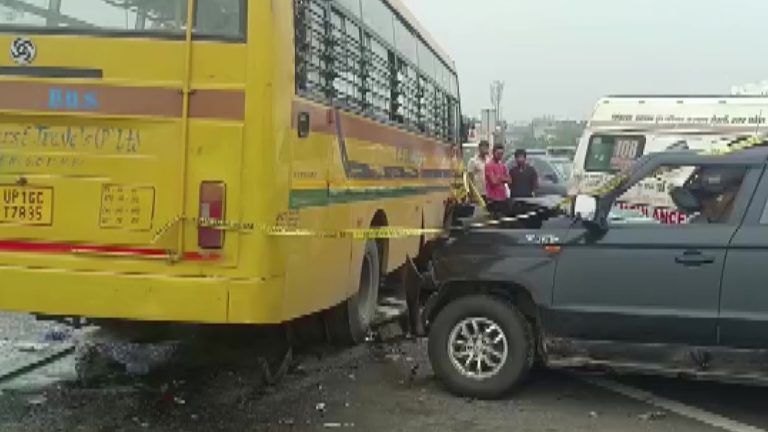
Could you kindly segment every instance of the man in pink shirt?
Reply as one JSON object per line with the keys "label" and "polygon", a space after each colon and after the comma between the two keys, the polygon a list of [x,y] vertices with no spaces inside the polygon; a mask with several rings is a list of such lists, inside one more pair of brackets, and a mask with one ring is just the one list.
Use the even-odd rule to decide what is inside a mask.
{"label": "man in pink shirt", "polygon": [[507,211],[507,204],[508,200],[507,191],[507,185],[510,181],[508,169],[502,161],[504,153],[504,147],[501,145],[495,145],[493,149],[492,158],[486,165],[485,169],[486,191],[488,202],[488,210],[495,215],[504,215]]}

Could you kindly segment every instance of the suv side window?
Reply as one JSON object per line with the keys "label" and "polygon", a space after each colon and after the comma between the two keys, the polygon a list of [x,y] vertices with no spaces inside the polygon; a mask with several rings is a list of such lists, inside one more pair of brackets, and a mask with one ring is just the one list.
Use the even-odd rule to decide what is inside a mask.
{"label": "suv side window", "polygon": [[[747,167],[685,166],[666,166],[647,176],[622,195],[616,202],[609,218],[609,224],[614,225],[633,223],[657,223],[678,225],[691,224],[725,224],[729,223],[739,193],[747,173]],[[768,214],[763,216],[768,222]]]}

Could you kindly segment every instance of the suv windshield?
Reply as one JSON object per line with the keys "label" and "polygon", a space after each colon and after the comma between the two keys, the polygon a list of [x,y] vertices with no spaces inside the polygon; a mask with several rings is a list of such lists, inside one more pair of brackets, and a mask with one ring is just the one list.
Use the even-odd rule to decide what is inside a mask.
{"label": "suv windshield", "polygon": [[[182,37],[186,30],[187,0],[61,0],[57,1],[41,0],[0,0],[0,31],[20,31],[85,34],[98,33]],[[228,38],[244,38],[244,0],[199,0],[197,4],[196,19],[194,31],[195,35]]]}

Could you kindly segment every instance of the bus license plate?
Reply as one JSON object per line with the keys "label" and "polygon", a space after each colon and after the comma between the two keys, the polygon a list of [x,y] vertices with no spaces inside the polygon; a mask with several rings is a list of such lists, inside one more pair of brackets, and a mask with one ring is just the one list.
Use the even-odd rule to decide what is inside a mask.
{"label": "bus license plate", "polygon": [[28,187],[18,186],[0,186],[0,223],[4,223],[28,225],[52,225],[52,218],[53,188]]}

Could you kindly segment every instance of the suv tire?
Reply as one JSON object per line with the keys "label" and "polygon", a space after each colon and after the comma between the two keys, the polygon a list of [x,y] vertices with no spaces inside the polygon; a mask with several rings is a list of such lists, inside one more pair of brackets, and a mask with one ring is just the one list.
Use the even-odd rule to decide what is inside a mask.
{"label": "suv tire", "polygon": [[535,346],[533,334],[530,324],[514,305],[503,299],[487,295],[474,295],[460,298],[446,305],[439,313],[430,328],[428,346],[429,356],[434,372],[448,390],[457,395],[482,399],[494,399],[504,396],[523,381],[532,367],[535,357]]}

